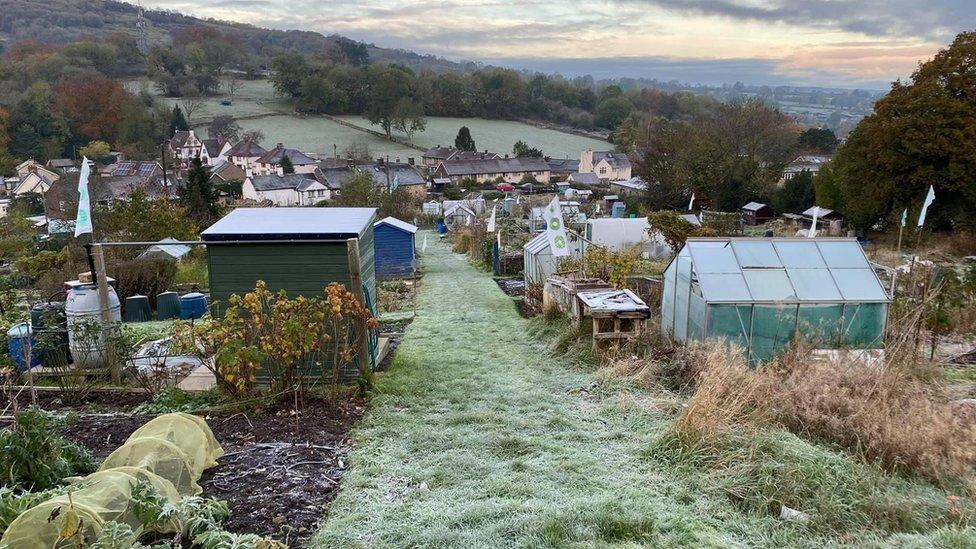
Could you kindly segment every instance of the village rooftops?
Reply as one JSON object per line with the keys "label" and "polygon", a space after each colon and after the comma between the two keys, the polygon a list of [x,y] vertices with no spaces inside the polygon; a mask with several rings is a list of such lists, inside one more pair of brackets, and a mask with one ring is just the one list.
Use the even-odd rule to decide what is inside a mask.
{"label": "village rooftops", "polygon": [[249,138],[245,138],[230,149],[227,153],[226,157],[260,158],[268,153],[268,151]]}
{"label": "village rooftops", "polygon": [[627,155],[622,153],[609,151],[593,151],[593,164],[594,166],[604,159],[615,169],[627,168],[631,166],[631,163]]}
{"label": "village rooftops", "polygon": [[578,172],[580,163],[579,159],[559,159],[549,158],[545,160],[549,166],[551,172],[561,174],[570,174]]}
{"label": "village rooftops", "polygon": [[302,191],[306,190],[313,185],[318,182],[311,174],[286,174],[284,175],[275,175],[253,176],[249,179],[252,185],[256,191],[267,191],[289,189],[293,189],[297,191]]}
{"label": "village rooftops", "polygon": [[488,159],[499,158],[499,154],[487,151],[468,151],[462,150],[452,147],[446,147],[436,146],[429,149],[423,154],[423,158],[432,160],[443,161]]}
{"label": "village rooftops", "polygon": [[438,170],[449,176],[459,176],[530,172],[545,172],[549,170],[548,164],[541,158],[520,157],[504,159],[500,158],[463,161],[448,161],[442,162]]}
{"label": "village rooftops", "polygon": [[316,164],[318,161],[295,149],[284,148],[282,143],[278,143],[276,147],[266,153],[259,158],[256,163],[263,164],[272,164],[276,165],[281,163],[283,158],[287,155],[293,166],[302,166]]}
{"label": "village rooftops", "polygon": [[626,180],[612,181],[611,184],[633,190],[642,191],[647,190],[648,186],[647,182],[642,179],[638,177],[633,177]]}
{"label": "village rooftops", "polygon": [[345,240],[351,238],[358,238],[366,228],[371,226],[376,216],[376,208],[345,208],[292,207],[288,208],[237,208],[200,234],[204,241],[265,240]]}

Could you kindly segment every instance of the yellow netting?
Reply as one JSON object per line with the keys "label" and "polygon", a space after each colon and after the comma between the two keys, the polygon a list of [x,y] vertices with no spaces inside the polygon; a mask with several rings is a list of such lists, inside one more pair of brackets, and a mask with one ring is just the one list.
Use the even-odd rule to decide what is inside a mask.
{"label": "yellow netting", "polygon": [[[131,491],[140,481],[148,483],[172,504],[178,503],[181,495],[198,495],[203,491],[197,483],[205,469],[216,465],[216,461],[224,452],[204,420],[191,415],[178,413],[160,416],[148,422],[131,435],[127,441],[106,458],[97,472],[84,478],[66,479],[74,485],[69,496],[73,513],[68,513],[69,495],[57,496],[29,509],[12,522],[4,534],[0,545],[14,549],[74,549],[80,539],[84,547],[94,541],[104,524],[111,521],[128,524],[139,535],[145,528],[135,514]],[[81,519],[80,533],[72,539],[61,539],[62,528],[68,516],[73,514]],[[172,531],[172,525],[161,525],[153,528],[162,532]]]}
{"label": "yellow netting", "polygon": [[187,414],[167,414],[153,419],[132,433],[128,440],[143,438],[159,438],[170,442],[179,447],[189,459],[190,470],[199,478],[200,474],[206,469],[216,465],[216,459],[223,455],[223,451],[217,443],[209,428],[203,420]]}

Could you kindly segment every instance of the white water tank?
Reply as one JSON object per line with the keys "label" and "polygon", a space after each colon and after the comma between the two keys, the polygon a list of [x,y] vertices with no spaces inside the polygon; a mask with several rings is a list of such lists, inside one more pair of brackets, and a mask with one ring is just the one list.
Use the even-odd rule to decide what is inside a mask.
{"label": "white water tank", "polygon": [[105,353],[108,330],[117,329],[121,321],[121,312],[120,303],[114,288],[108,286],[108,298],[111,323],[106,327],[102,319],[97,286],[92,283],[74,286],[68,291],[65,304],[70,350],[75,366],[81,368],[97,368],[105,365]]}

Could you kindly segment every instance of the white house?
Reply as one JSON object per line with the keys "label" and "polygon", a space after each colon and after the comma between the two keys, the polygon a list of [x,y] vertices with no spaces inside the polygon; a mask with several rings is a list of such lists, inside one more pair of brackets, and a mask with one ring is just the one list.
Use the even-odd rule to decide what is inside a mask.
{"label": "white house", "polygon": [[831,156],[815,155],[801,155],[787,165],[779,182],[781,184],[791,179],[802,172],[807,171],[812,175],[816,175],[823,166],[831,160]]}
{"label": "white house", "polygon": [[175,158],[179,160],[184,165],[188,165],[192,160],[198,156],[202,157],[201,152],[203,148],[202,141],[198,138],[193,130],[176,130],[170,142],[170,148]]}
{"label": "white house", "polygon": [[226,159],[236,165],[247,173],[252,167],[256,161],[269,152],[252,140],[248,135],[244,139],[226,151],[225,155]]}
{"label": "white house", "polygon": [[612,181],[629,180],[632,176],[632,170],[631,163],[626,154],[609,151],[594,151],[590,149],[585,149],[581,152],[579,168],[579,173],[593,173],[602,181]]}
{"label": "white house", "polygon": [[331,193],[324,183],[307,174],[289,174],[285,175],[273,175],[251,176],[246,178],[242,186],[242,198],[258,201],[269,201],[278,206],[313,206],[318,202],[331,198]]}
{"label": "white house", "polygon": [[50,189],[54,182],[60,179],[60,174],[42,166],[32,159],[22,163],[16,167],[18,180],[10,192],[11,195],[16,196],[33,193],[43,195]]}

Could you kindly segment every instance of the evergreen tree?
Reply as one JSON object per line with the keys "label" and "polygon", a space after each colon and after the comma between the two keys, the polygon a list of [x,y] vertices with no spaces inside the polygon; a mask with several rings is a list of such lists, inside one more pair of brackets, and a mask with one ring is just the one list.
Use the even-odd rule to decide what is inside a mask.
{"label": "evergreen tree", "polygon": [[209,171],[202,163],[199,157],[195,157],[192,161],[186,176],[186,185],[180,196],[181,205],[186,209],[189,216],[203,225],[208,223],[220,215],[220,208],[218,204],[218,193],[211,183]]}
{"label": "evergreen tree", "polygon": [[177,131],[186,131],[190,129],[188,122],[182,111],[178,105],[175,105],[171,114],[170,129],[170,135],[173,135]]}
{"label": "evergreen tree", "polygon": [[280,165],[284,174],[291,174],[295,173],[295,169],[293,164],[289,157],[285,153],[281,160]]}
{"label": "evergreen tree", "polygon": [[459,131],[455,139],[455,147],[460,150],[467,151],[476,151],[476,145],[467,126],[462,126]]}

